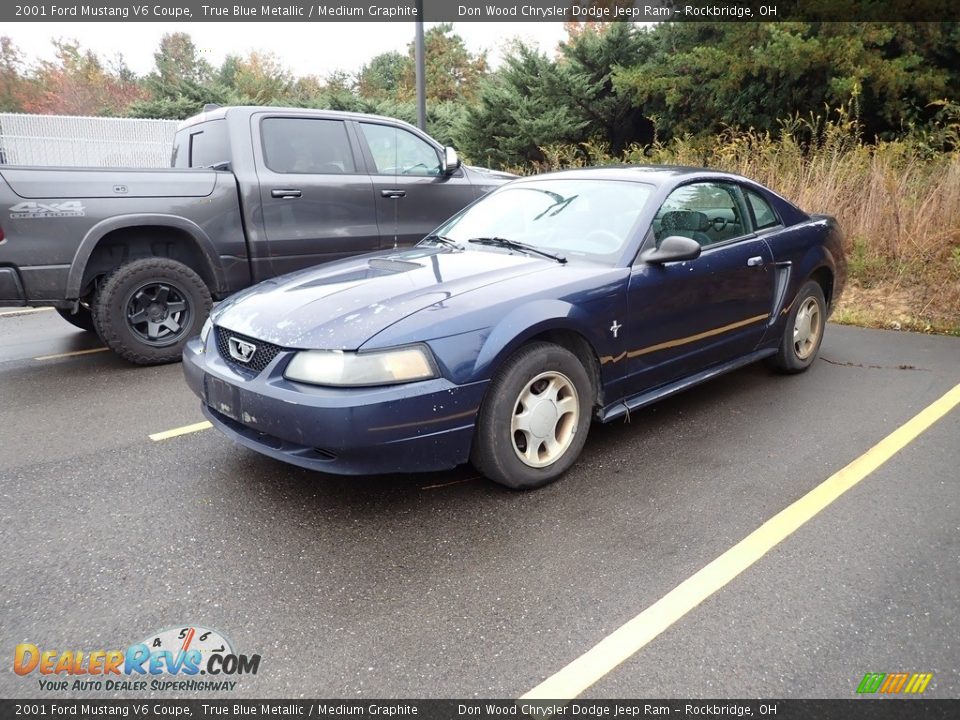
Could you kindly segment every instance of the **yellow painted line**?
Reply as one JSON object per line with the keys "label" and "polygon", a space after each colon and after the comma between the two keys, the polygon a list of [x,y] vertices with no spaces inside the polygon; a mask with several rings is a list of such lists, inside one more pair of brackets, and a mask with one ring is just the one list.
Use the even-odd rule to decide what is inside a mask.
{"label": "yellow painted line", "polygon": [[34,313],[52,311],[54,307],[40,307],[36,308],[25,308],[12,311],[0,312],[0,317],[8,317],[32,314]]}
{"label": "yellow painted line", "polygon": [[161,432],[150,434],[149,438],[154,441],[160,441],[205,430],[211,428],[212,424],[207,421],[201,422]]}
{"label": "yellow painted line", "polygon": [[49,355],[35,357],[34,360],[42,361],[70,357],[79,356],[102,352],[106,351],[110,348],[104,347],[89,349]]}
{"label": "yellow painted line", "polygon": [[524,695],[521,699],[574,699],[649,643],[705,600],[717,592],[847,491],[873,472],[960,403],[960,383],[943,396],[804,496],[767,521],[745,538],[576,659]]}

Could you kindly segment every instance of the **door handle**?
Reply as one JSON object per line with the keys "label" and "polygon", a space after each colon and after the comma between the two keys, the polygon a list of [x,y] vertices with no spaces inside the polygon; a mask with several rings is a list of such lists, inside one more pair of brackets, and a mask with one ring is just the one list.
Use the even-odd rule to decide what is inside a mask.
{"label": "door handle", "polygon": [[271,198],[287,199],[298,198],[302,196],[302,191],[299,189],[271,189]]}
{"label": "door handle", "polygon": [[746,263],[748,267],[758,267],[763,265],[763,260],[762,256],[755,256],[748,259]]}
{"label": "door handle", "polygon": [[405,197],[406,193],[405,190],[397,189],[386,189],[381,191],[381,196],[385,198],[389,198],[393,199]]}

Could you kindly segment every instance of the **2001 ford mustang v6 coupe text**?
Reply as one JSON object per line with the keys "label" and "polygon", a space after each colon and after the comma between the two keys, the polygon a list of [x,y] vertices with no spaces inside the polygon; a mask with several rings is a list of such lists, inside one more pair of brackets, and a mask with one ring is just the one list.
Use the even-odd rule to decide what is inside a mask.
{"label": "2001 ford mustang v6 coupe text", "polygon": [[236,442],[280,460],[327,472],[352,474],[443,469],[470,461],[486,476],[512,488],[532,488],[554,480],[573,464],[586,440],[591,418],[605,422],[724,372],[766,358],[786,373],[805,370],[817,355],[829,311],[840,295],[846,275],[839,228],[831,217],[809,215],[769,190],[739,176],[690,168],[634,167],[569,171],[516,180],[469,206],[412,249],[368,255],[267,281],[225,300],[183,354],[186,378],[213,424]]}

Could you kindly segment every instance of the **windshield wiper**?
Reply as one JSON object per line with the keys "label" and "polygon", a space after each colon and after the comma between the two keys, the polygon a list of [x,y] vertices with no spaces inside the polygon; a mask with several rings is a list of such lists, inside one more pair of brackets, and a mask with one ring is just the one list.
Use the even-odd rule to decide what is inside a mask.
{"label": "windshield wiper", "polygon": [[[552,217],[558,214],[572,203],[572,201],[578,198],[578,195],[573,195],[567,198],[557,195],[558,200],[549,206],[542,212],[534,218],[535,221],[542,218],[548,214]],[[556,194],[553,193],[547,193],[552,196]],[[553,208],[557,208],[554,211]]]}
{"label": "windshield wiper", "polygon": [[549,252],[528,244],[499,237],[478,237],[469,239],[468,242],[478,244],[487,245],[505,248],[538,255],[554,260],[559,263],[563,264],[567,263],[567,259],[560,255]]}
{"label": "windshield wiper", "polygon": [[423,240],[423,242],[430,241],[435,241],[440,244],[450,247],[456,250],[463,251],[464,247],[456,241],[446,236],[437,234],[432,234],[427,236]]}

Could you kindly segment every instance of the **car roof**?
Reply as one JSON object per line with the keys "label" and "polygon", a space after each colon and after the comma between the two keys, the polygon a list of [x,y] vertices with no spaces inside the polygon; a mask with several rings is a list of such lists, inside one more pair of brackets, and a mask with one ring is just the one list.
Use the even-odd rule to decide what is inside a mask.
{"label": "car roof", "polygon": [[523,178],[515,182],[553,179],[623,180],[650,183],[658,186],[669,183],[674,184],[679,181],[699,179],[726,179],[740,182],[748,180],[741,176],[734,174],[707,168],[669,165],[628,165],[620,164],[583,168],[579,168],[546,173]]}

